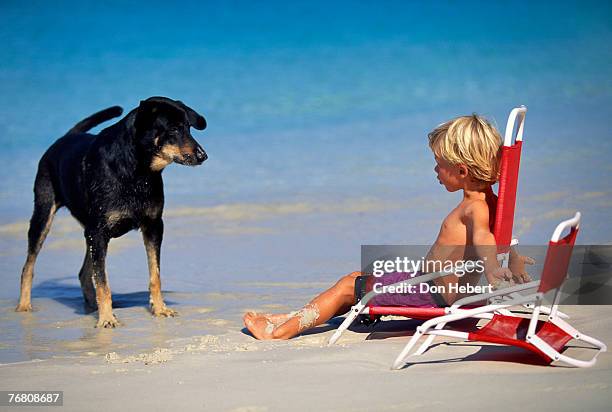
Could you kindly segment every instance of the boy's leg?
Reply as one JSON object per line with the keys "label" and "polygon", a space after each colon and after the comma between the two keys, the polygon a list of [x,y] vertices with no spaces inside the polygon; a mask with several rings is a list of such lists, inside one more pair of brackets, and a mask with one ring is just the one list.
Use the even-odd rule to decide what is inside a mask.
{"label": "boy's leg", "polygon": [[346,313],[350,308],[354,302],[354,290],[355,278],[362,274],[359,272],[353,272],[343,277],[333,286],[316,297],[300,310],[289,316],[287,321],[278,326],[269,318],[263,315],[252,313],[247,313],[244,317],[245,325],[257,339],[288,339],[293,337],[305,330],[324,323],[335,315]]}

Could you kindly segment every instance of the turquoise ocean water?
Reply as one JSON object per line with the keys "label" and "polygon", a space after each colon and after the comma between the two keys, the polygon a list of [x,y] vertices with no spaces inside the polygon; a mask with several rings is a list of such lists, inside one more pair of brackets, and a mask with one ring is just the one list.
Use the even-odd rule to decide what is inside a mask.
{"label": "turquoise ocean water", "polygon": [[[210,155],[208,161],[198,169],[171,165],[164,173],[166,193],[166,234],[162,255],[162,281],[179,310],[203,304],[207,293],[265,295],[271,302],[298,303],[339,275],[359,267],[359,244],[398,243],[428,244],[434,240],[441,219],[458,201],[458,194],[446,194],[436,181],[426,135],[436,125],[454,116],[476,112],[487,116],[503,131],[510,108],[524,103],[528,109],[515,230],[525,244],[544,244],[557,222],[579,210],[583,212],[582,244],[612,242],[611,132],[612,98],[612,7],[605,2],[345,2],[188,2],[172,7],[163,2],[4,2],[0,5],[0,204],[0,295],[2,314],[10,340],[0,345],[0,360],[26,359],[43,355],[18,349],[27,332],[36,329],[11,312],[18,295],[18,278],[25,254],[27,224],[32,208],[32,184],[38,160],[46,148],[80,119],[107,106],[119,104],[128,111],[149,95],[162,95],[180,99],[206,116],[209,129],[193,133]],[[34,304],[67,321],[82,318],[77,276],[84,250],[80,230],[66,212],[60,212],[39,260],[34,285]],[[109,258],[110,280],[118,305],[138,311],[146,305],[146,264],[138,233],[133,233],[118,241]],[[68,342],[72,336],[63,329],[59,336],[41,338]],[[226,318],[237,320],[245,304],[227,312]],[[299,289],[278,288],[278,282],[290,282]],[[90,329],[78,321],[73,332]]]}

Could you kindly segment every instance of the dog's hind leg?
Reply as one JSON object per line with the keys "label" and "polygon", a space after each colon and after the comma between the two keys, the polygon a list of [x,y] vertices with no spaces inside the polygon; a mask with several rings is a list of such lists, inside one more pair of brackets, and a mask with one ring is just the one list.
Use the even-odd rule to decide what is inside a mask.
{"label": "dog's hind leg", "polygon": [[86,228],[85,234],[88,251],[87,252],[90,256],[96,293],[96,299],[98,310],[98,321],[96,327],[110,328],[119,326],[119,322],[112,312],[112,298],[105,267],[105,261],[110,237],[103,230]]}
{"label": "dog's hind leg", "polygon": [[31,311],[31,291],[35,261],[51,226],[53,218],[58,207],[55,196],[51,180],[47,169],[42,164],[38,170],[34,186],[34,208],[28,232],[28,251],[26,261],[23,267],[21,277],[21,289],[19,302],[15,311]]}
{"label": "dog's hind leg", "polygon": [[84,261],[79,274],[79,278],[83,295],[85,302],[87,312],[94,312],[97,308],[95,289],[93,283],[93,268],[90,255],[89,250],[85,253]]}
{"label": "dog's hind leg", "polygon": [[150,297],[150,305],[153,315],[158,316],[176,316],[177,312],[167,307],[164,302],[161,291],[160,268],[160,252],[163,235],[163,220],[159,218],[145,223],[141,228],[143,238],[147,255],[150,279],[149,283]]}

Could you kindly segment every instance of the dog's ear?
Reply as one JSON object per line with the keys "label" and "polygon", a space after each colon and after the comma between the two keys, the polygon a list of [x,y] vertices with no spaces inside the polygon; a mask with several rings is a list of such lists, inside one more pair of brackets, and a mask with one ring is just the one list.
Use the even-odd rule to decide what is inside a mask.
{"label": "dog's ear", "polygon": [[194,110],[186,105],[180,101],[176,101],[186,113],[191,126],[198,130],[204,130],[207,126],[205,118]]}
{"label": "dog's ear", "polygon": [[205,118],[189,107],[180,101],[173,100],[165,97],[158,96],[154,96],[140,102],[140,105],[138,110],[140,115],[145,118],[153,118],[156,114],[159,105],[167,105],[172,107],[185,113],[190,124],[190,126],[198,130],[204,130],[207,125]]}
{"label": "dog's ear", "polygon": [[135,121],[135,125],[136,129],[141,130],[148,129],[152,125],[156,115],[157,107],[157,103],[148,99],[140,101],[137,111]]}

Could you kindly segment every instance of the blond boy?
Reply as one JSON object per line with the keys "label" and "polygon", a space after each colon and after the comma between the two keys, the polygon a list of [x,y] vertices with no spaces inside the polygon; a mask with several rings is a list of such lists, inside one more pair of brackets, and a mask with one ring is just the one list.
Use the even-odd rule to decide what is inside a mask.
{"label": "blond boy", "polygon": [[[440,125],[427,136],[436,161],[435,172],[440,183],[450,192],[463,190],[463,199],[448,215],[443,221],[438,235],[426,258],[426,262],[473,259],[480,259],[484,266],[484,273],[489,284],[495,286],[502,282],[520,283],[530,280],[524,271],[524,263],[532,263],[511,251],[511,269],[499,267],[496,257],[495,239],[492,230],[496,199],[491,187],[498,179],[501,148],[501,138],[497,130],[485,119],[476,115],[459,117]],[[425,273],[389,272],[380,277],[362,276],[360,272],[354,272],[344,276],[333,286],[319,295],[297,312],[274,315],[249,312],[244,315],[244,324],[257,339],[288,339],[309,328],[322,324],[334,316],[343,314],[366,293],[372,290],[375,282],[379,286],[390,285]],[[448,286],[477,284],[480,279],[480,272],[460,277],[452,274],[435,279],[432,285],[442,292],[422,292],[418,289],[412,293],[379,293],[369,303],[380,306],[409,306],[430,307],[450,305],[463,296],[456,291],[462,288]]]}

